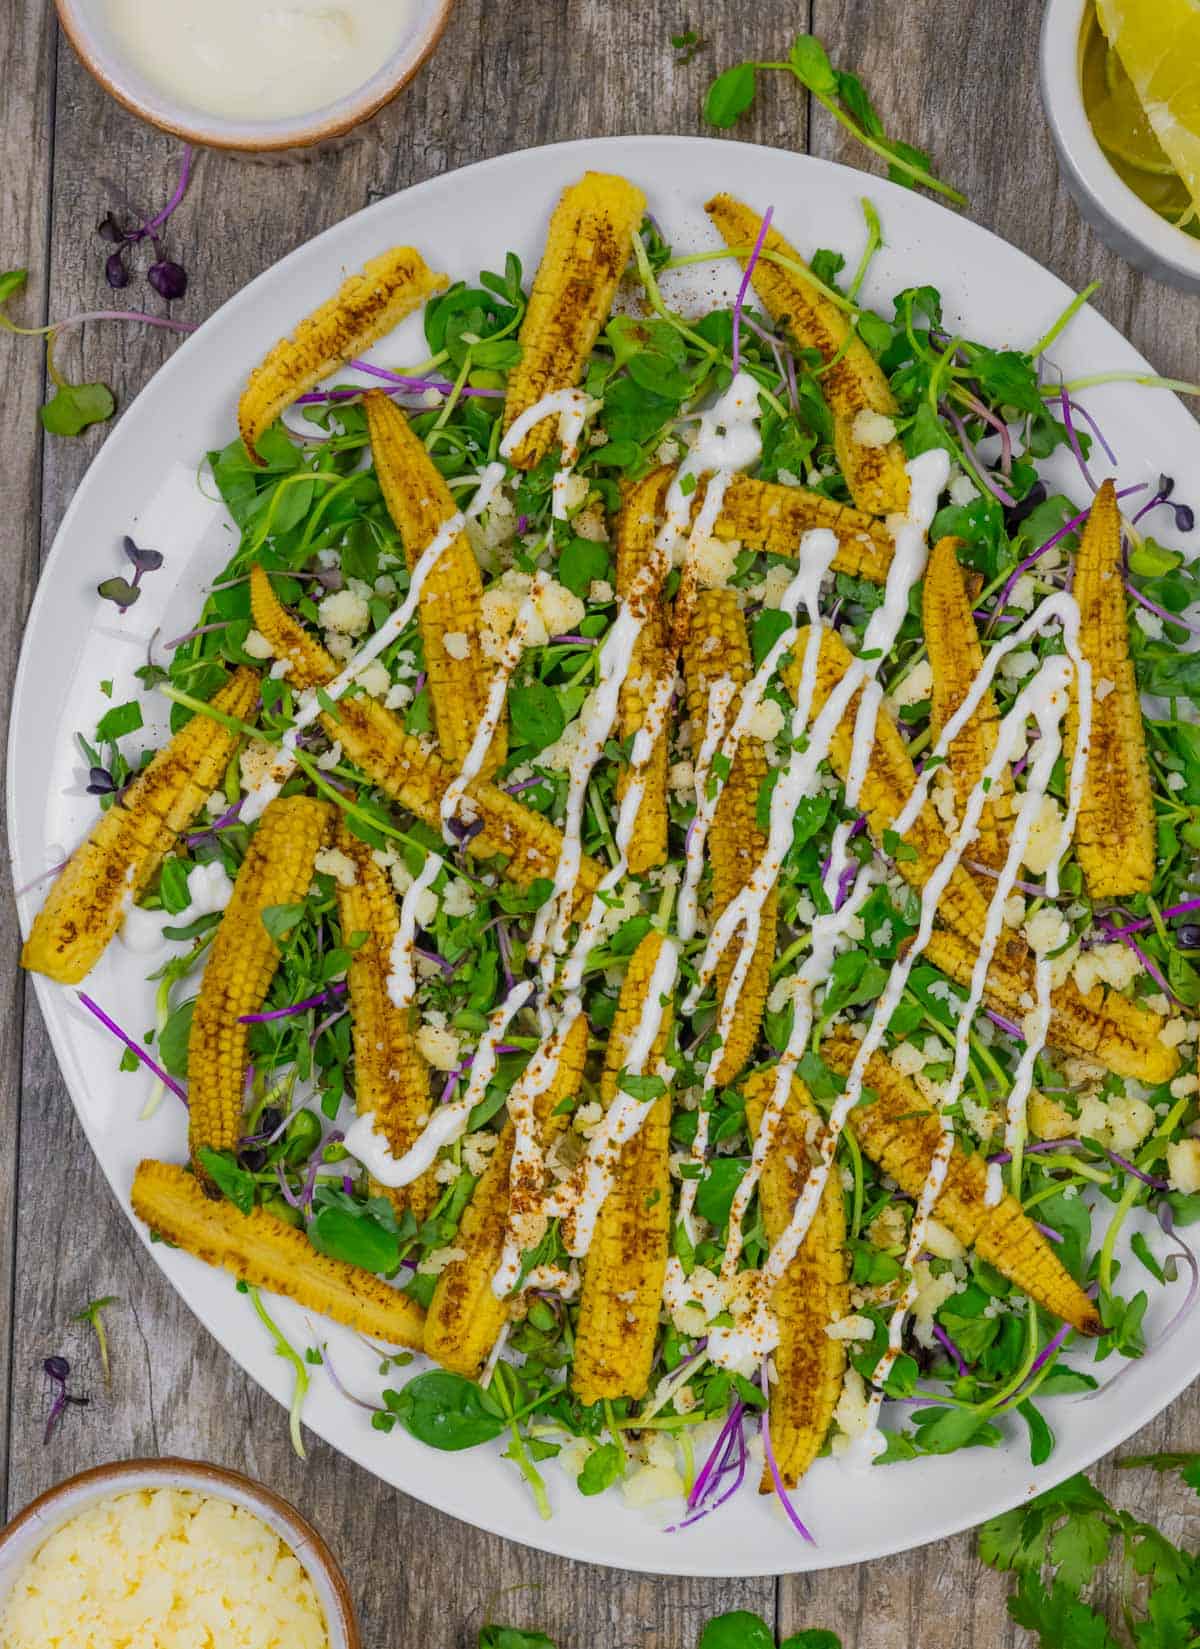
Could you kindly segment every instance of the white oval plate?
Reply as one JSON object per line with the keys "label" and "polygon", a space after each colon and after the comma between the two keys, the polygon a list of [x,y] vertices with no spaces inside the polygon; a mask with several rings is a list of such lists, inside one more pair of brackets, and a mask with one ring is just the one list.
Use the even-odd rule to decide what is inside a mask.
{"label": "white oval plate", "polygon": [[[168,638],[190,627],[203,587],[236,546],[232,524],[197,488],[197,460],[233,436],[236,398],[247,370],[289,328],[333,291],[343,276],[392,243],[415,243],[433,266],[470,279],[515,249],[529,274],[537,263],[548,212],[559,190],[589,167],[625,173],[645,187],[652,210],[680,250],[713,245],[702,202],[720,188],[775,207],[779,227],[807,253],[819,245],[844,251],[852,268],[865,238],[859,200],[866,190],[879,207],[887,245],[873,266],[866,296],[890,313],[889,295],[907,285],[931,282],[945,295],[948,328],[996,344],[1027,345],[1042,334],[1072,296],[1062,282],[989,233],[916,194],[814,158],[717,140],[658,137],[578,142],[497,158],[377,203],[297,250],[249,285],[181,346],[115,427],[66,514],[33,605],[18,675],[9,754],[8,799],[15,882],[19,888],[57,861],[94,816],[73,734],[92,727],[105,704],[97,682],[113,677],[113,703],[131,697],[151,633]],[[1091,1463],[1160,1411],[1200,1369],[1200,1314],[1193,1315],[1167,1345],[1125,1373],[1116,1392],[1047,1403],[1058,1444],[1048,1464],[1033,1470],[1020,1420],[1008,1421],[1006,1445],[855,1474],[828,1460],[818,1461],[795,1498],[818,1543],[799,1543],[773,1502],[746,1490],[719,1512],[680,1535],[664,1532],[677,1508],[626,1509],[619,1492],[588,1500],[548,1462],[553,1521],[541,1522],[514,1468],[493,1448],[440,1456],[398,1430],[387,1437],[318,1377],[304,1415],[313,1430],[388,1483],[476,1525],[566,1556],[653,1572],[737,1576],[808,1570],[895,1553],[973,1525]],[[140,1157],[185,1158],[185,1118],[169,1096],[151,1122],[137,1122],[150,1079],[117,1072],[117,1047],[67,990],[33,979],[72,1098],[91,1144],[123,1206]],[[1086,396],[1121,461],[1122,483],[1200,475],[1197,427],[1173,397],[1148,389],[1117,385]],[[207,1327],[251,1376],[285,1402],[291,1380],[230,1278],[160,1244],[152,1254]],[[135,1034],[154,1021],[144,962],[116,943],[87,981],[86,990]],[[1096,312],[1085,309],[1051,355],[1069,374],[1147,365]],[[126,533],[166,554],[165,568],[146,579],[144,598],[123,618],[94,594],[97,581],[121,570],[120,539]],[[374,1361],[347,1331],[324,1326],[342,1382],[364,1395],[379,1390]],[[730,262],[692,268],[677,300],[729,301],[736,285]],[[278,1318],[297,1344],[312,1343],[304,1314],[281,1300]],[[1150,1338],[1161,1332],[1176,1302],[1151,1284]],[[419,335],[410,332],[378,353],[391,361],[421,359]],[[1068,459],[1060,479],[1076,498],[1085,490]],[[19,900],[26,926],[44,891],[39,887]]]}

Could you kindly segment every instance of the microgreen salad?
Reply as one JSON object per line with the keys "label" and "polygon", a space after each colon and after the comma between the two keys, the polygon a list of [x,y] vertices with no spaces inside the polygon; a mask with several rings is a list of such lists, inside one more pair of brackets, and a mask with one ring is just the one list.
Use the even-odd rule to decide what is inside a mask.
{"label": "microgreen salad", "polygon": [[[155,1080],[146,1104],[190,1103],[191,1174],[152,1163],[133,1201],[154,1231],[236,1271],[303,1391],[314,1362],[345,1392],[325,1346],[290,1347],[256,1289],[290,1294],[387,1342],[370,1423],[449,1451],[499,1440],[548,1514],[544,1463],[555,1458],[588,1496],[614,1487],[683,1529],[728,1501],[752,1467],[808,1539],[790,1495],[816,1453],[882,1464],[1024,1437],[1035,1464],[1054,1448],[1042,1397],[1094,1389],[1139,1355],[1149,1291],[1197,1267],[1180,1229],[1200,1215],[1195,1063],[1200,997],[1200,756],[1192,716],[1200,670],[1186,646],[1198,575],[1151,533],[1194,524],[1171,479],[1098,490],[1091,468],[1105,438],[1053,365],[1053,345],[1082,300],[1025,353],[950,335],[932,285],[897,292],[887,315],[858,301],[883,226],[867,209],[868,251],[853,271],[835,249],[799,258],[772,217],[720,196],[708,208],[725,244],[679,258],[633,185],[589,173],[556,207],[534,303],[519,260],[450,285],[405,248],[367,268],[381,304],[420,288],[428,359],[320,389],[335,364],[372,341],[347,289],[266,359],[243,396],[242,435],[206,461],[241,541],[189,629],[137,671],[143,688],[171,699],[174,743],[148,768],[138,700],[112,704],[81,745],[102,810],[88,865],[141,813],[149,781],[176,784],[174,826],[150,867],[134,853],[66,936],[56,892],[82,873],[75,855],[30,934],[25,965],[77,982],[115,930],[151,960],[156,1025],[121,1028],[91,993],[80,997]],[[1125,740],[1143,745],[1149,844],[1088,834],[1089,759],[1124,701],[1121,662],[1157,702]],[[735,304],[684,316],[670,306],[670,270],[732,255],[745,271]],[[1116,532],[1123,621],[1091,683],[1086,578]],[[1119,1265],[1116,1241],[1136,1208],[1150,1210],[1164,1236]],[[1079,463],[1072,497],[1049,489],[1041,465],[1061,448]],[[451,502],[422,536],[410,527],[441,487]],[[152,551],[133,545],[134,590]],[[412,1372],[421,1348],[444,1366]]]}

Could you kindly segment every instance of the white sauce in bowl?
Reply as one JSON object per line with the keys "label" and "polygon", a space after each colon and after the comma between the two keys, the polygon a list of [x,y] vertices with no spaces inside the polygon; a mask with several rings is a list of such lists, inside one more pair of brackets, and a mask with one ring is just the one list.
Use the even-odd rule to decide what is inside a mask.
{"label": "white sauce in bowl", "polygon": [[322,108],[353,92],[379,70],[396,49],[412,18],[413,0],[211,0],[186,5],[180,0],[106,0],[107,23],[134,67],[161,91],[203,113],[237,119],[278,120]]}

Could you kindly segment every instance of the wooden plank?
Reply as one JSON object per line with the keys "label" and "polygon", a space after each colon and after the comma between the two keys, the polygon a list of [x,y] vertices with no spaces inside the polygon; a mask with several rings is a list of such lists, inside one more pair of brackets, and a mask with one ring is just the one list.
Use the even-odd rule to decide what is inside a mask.
{"label": "wooden plank", "polygon": [[[7,259],[24,261],[31,270],[26,292],[12,303],[10,313],[26,325],[40,324],[45,318],[50,175],[54,106],[54,30],[47,8],[3,0],[0,29],[7,44],[5,73],[0,79],[0,151],[7,159],[0,175],[0,243]],[[0,617],[0,728],[7,728],[17,655],[36,576],[42,438],[36,410],[42,398],[42,353],[35,340],[3,339],[6,426],[5,461],[0,470],[0,516],[6,521],[6,597]],[[16,1161],[21,1090],[23,980],[17,966],[20,938],[6,871],[0,911],[0,1160],[10,1165]],[[17,1203],[15,1175],[11,1169],[0,1177],[0,1409],[0,1492],[7,1479],[9,1427],[9,1329],[12,1322]]]}

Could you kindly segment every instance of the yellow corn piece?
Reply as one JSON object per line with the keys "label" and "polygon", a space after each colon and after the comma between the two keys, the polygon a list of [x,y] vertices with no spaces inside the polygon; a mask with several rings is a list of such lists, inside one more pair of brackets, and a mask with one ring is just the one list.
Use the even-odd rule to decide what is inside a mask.
{"label": "yellow corn piece", "polygon": [[[440,803],[456,775],[453,767],[436,754],[428,752],[378,700],[359,695],[340,698],[335,714],[323,713],[320,719],[330,738],[340,742],[344,756],[401,805],[432,828],[441,830]],[[553,879],[562,848],[561,832],[545,817],[530,810],[489,781],[478,778],[467,787],[466,795],[482,827],[464,843],[468,852],[479,858],[505,855],[505,874],[523,888],[538,879]],[[251,597],[255,626],[271,644],[277,657],[290,661],[289,683],[298,690],[329,684],[338,671],[334,661],[279,602],[261,565],[251,568]],[[581,862],[576,909],[587,906],[603,874],[597,862],[585,853]]]}
{"label": "yellow corn piece", "polygon": [[[425,1352],[442,1366],[473,1379],[478,1378],[512,1309],[512,1298],[499,1299],[491,1286],[501,1260],[510,1205],[514,1128],[506,1122],[488,1165],[463,1215],[453,1243],[464,1257],[452,1260],[438,1278],[427,1316]],[[544,1144],[549,1144],[565,1127],[569,1118],[554,1114],[563,1101],[577,1093],[587,1054],[588,1030],[586,1018],[580,1014],[565,1037],[557,1073],[535,1106]]]}
{"label": "yellow corn piece", "polygon": [[[582,179],[564,190],[550,219],[545,247],[519,333],[522,358],[509,375],[503,418],[504,431],[547,394],[577,385],[608,315],[647,204],[640,189],[621,177],[588,171]],[[511,461],[520,469],[532,469],[547,452],[557,436],[558,418],[550,416],[538,423],[518,448]]]}
{"label": "yellow corn piece", "polygon": [[[1095,1306],[1059,1261],[1051,1246],[1007,1192],[995,1206],[986,1205],[987,1166],[979,1152],[968,1155],[956,1145],[952,1152],[944,1187],[934,1209],[938,1218],[957,1237],[1043,1307],[1088,1336],[1101,1334],[1101,1323]],[[877,1053],[868,1061],[864,1081],[875,1097],[853,1108],[849,1122],[864,1152],[911,1197],[919,1197],[943,1131],[935,1110],[920,1092],[883,1054]],[[822,1059],[843,1077],[850,1070],[860,1045],[842,1031],[822,1043]]]}
{"label": "yellow corn piece", "polygon": [[[769,1417],[772,1447],[785,1488],[794,1489],[821,1449],[840,1395],[845,1368],[845,1343],[830,1337],[826,1328],[851,1312],[844,1204],[838,1177],[829,1175],[815,1215],[799,1251],[776,1288],[771,1303],[780,1327],[780,1341],[774,1355],[777,1378],[772,1388]],[[767,1240],[773,1245],[788,1227],[811,1163],[807,1129],[818,1114],[804,1085],[794,1078],[758,1188]],[[747,1119],[756,1134],[777,1076],[774,1069],[757,1072],[744,1083]],[[769,1470],[763,1470],[760,1492],[770,1493],[773,1485]]]}
{"label": "yellow corn piece", "polygon": [[[768,770],[763,741],[748,733],[741,741],[719,794],[709,831],[708,848],[712,871],[712,918],[714,922],[743,889],[766,852],[767,838],[756,822],[757,800]],[[683,664],[694,749],[698,749],[707,721],[709,697],[714,683],[724,678],[742,690],[754,672],[751,648],[735,591],[727,589],[699,590],[691,626],[683,647]],[[716,1059],[713,1081],[720,1086],[733,1081],[751,1056],[758,1036],[775,954],[777,923],[777,895],[773,889],[762,909],[757,940],[729,1036]],[[717,967],[718,1001],[724,996],[741,950],[736,941],[725,949]],[[730,720],[737,712],[738,700],[730,708]]]}
{"label": "yellow corn piece", "polygon": [[893,555],[893,539],[885,526],[871,515],[803,488],[736,475],[729,485],[713,531],[717,538],[738,541],[748,548],[796,559],[802,534],[820,527],[834,532],[839,546],[831,566],[835,571],[883,584]]}
{"label": "yellow corn piece", "polygon": [[273,800],[264,811],[238,873],[227,909],[216,933],[193,1014],[188,1047],[189,1141],[194,1163],[201,1146],[220,1151],[235,1151],[241,1130],[248,1030],[240,1017],[260,1010],[280,959],[280,948],[263,921],[264,910],[301,901],[311,885],[315,856],[330,832],[333,811],[329,804],[301,796]]}
{"label": "yellow corn piece", "polygon": [[[1052,992],[1049,1043],[1064,1051],[1100,1062],[1116,1074],[1154,1086],[1171,1079],[1181,1064],[1178,1051],[1160,1040],[1164,1022],[1160,1015],[1097,983],[1085,997],[1070,978]],[[1035,1002],[1035,974],[1024,945],[1014,935],[999,951],[988,972],[984,999],[995,1011],[1019,1024]],[[968,987],[978,952],[975,945],[952,933],[935,929],[923,956],[958,984]]]}
{"label": "yellow corn piece", "polygon": [[397,247],[368,262],[361,273],[348,276],[336,295],[299,323],[292,336],[277,343],[251,373],[238,403],[238,426],[247,454],[256,465],[266,463],[257,452],[257,442],[286,408],[341,365],[376,342],[437,291],[447,286],[447,276],[429,270],[419,252],[410,247]]}
{"label": "yellow corn piece", "polygon": [[229,1201],[208,1196],[198,1181],[182,1166],[144,1159],[139,1165],[130,1196],[135,1213],[155,1234],[212,1266],[223,1268],[240,1280],[286,1298],[384,1344],[421,1349],[425,1314],[414,1300],[363,1269],[318,1253],[303,1232],[258,1206],[245,1216]]}
{"label": "yellow corn piece", "polygon": [[[932,676],[931,729],[934,742],[962,703],[983,666],[983,654],[958,554],[962,541],[947,536],[934,547],[929,559],[923,587],[923,624]],[[989,690],[951,745],[947,756],[947,771],[952,782],[959,819],[994,752],[999,718],[994,694]],[[1013,819],[1012,784],[1008,778],[992,787],[980,818],[979,834],[969,847],[966,856],[999,871],[1005,863]]]}
{"label": "yellow corn piece", "polygon": [[[239,736],[211,717],[197,713],[160,751],[119,800],[103,813],[58,876],[33,924],[21,956],[22,966],[64,984],[76,984],[91,970],[120,926],[132,901],[147,888],[163,859],[220,782]],[[251,713],[259,693],[258,673],[241,667],[212,700],[213,708],[241,721]]]}
{"label": "yellow corn piece", "polygon": [[[876,719],[875,740],[859,802],[873,837],[879,843],[901,813],[916,784],[915,771],[900,734],[886,708],[881,708]],[[915,859],[897,859],[896,870],[916,889],[922,888],[950,846],[932,805],[927,802],[904,840],[916,853]],[[988,904],[969,872],[960,864],[954,871],[939,903],[939,917],[967,936],[983,938]],[[852,663],[852,655],[835,631],[823,629],[812,713],[814,720]],[[849,770],[859,693],[854,694],[830,745],[830,765],[844,783]],[[798,636],[791,664],[785,667],[784,678],[794,695],[799,686],[809,630],[803,629]]]}
{"label": "yellow corn piece", "polygon": [[[1151,891],[1156,861],[1156,826],[1142,712],[1129,646],[1125,594],[1122,576],[1121,517],[1112,481],[1105,481],[1096,496],[1077,552],[1073,592],[1080,608],[1080,649],[1092,668],[1091,724],[1082,800],[1075,831],[1075,849],[1091,898],[1098,901]],[[1078,703],[1073,693],[1068,711],[1068,747],[1072,749],[1079,735]]]}
{"label": "yellow corn piece", "polygon": [[[347,974],[353,1033],[355,1103],[359,1114],[372,1113],[376,1132],[382,1134],[393,1157],[401,1158],[417,1140],[431,1106],[429,1068],[416,1046],[411,1009],[397,1009],[388,992],[391,951],[399,930],[398,909],[387,872],[377,864],[369,846],[339,824],[335,844],[356,868],[352,886],[335,885],[343,944],[357,933],[367,936],[352,954]],[[389,1197],[399,1213],[409,1208],[419,1223],[428,1216],[439,1193],[432,1168],[409,1185],[392,1190],[374,1184],[373,1193]]]}
{"label": "yellow corn piece", "polygon": [[[435,725],[442,755],[452,766],[462,768],[485,710],[492,671],[481,650],[482,582],[478,563],[464,530],[445,549],[425,579],[419,599],[419,620]],[[375,470],[390,516],[399,531],[410,571],[456,508],[448,487],[403,412],[384,392],[370,391],[364,399]],[[503,722],[498,728],[483,770],[487,776],[505,759],[506,735]]]}
{"label": "yellow corn piece", "polygon": [[[625,1397],[637,1400],[646,1394],[653,1361],[670,1238],[671,1196],[669,1165],[671,1102],[668,1093],[654,1103],[639,1133],[623,1148],[612,1187],[599,1214],[584,1266],[571,1384],[577,1396],[585,1404]],[[628,1048],[645,1014],[650,983],[664,939],[654,931],[634,951],[620,994],[601,1080],[601,1097],[606,1107],[614,1103]],[[644,1071],[652,1075],[666,1048],[672,1017],[668,1007]]]}
{"label": "yellow corn piece", "polygon": [[[772,226],[763,241],[763,251],[789,259],[789,268],[760,255],[751,275],[753,286],[773,320],[786,326],[799,348],[818,351],[826,366],[819,381],[834,420],[834,450],[856,506],[880,516],[908,510],[909,486],[903,451],[894,437],[876,445],[875,432],[861,428],[860,420],[873,414],[894,419],[898,407],[882,369],[852,327],[851,318],[821,291],[796,251]],[[705,209],[729,247],[745,251],[739,260],[744,269],[763,222],[754,209],[722,193],[710,200]]]}
{"label": "yellow corn piece", "polygon": [[[669,627],[659,588],[645,591],[645,623],[633,647],[631,665],[619,694],[619,728],[622,741],[630,739],[641,729],[656,684],[669,667]],[[660,468],[634,484],[623,501],[616,532],[617,595],[628,601],[653,551],[659,509],[670,473]],[[630,873],[640,875],[667,860],[668,815],[667,802],[668,736],[665,730],[653,749],[628,856]],[[628,768],[618,776],[617,799],[622,800],[630,782]]]}

